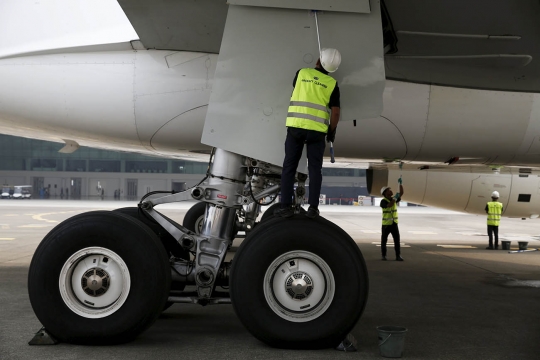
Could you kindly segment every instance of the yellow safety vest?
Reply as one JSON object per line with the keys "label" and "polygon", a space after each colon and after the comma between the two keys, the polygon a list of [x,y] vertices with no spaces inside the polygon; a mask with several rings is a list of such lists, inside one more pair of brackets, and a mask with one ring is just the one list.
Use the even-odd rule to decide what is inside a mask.
{"label": "yellow safety vest", "polygon": [[[390,207],[382,208],[383,214],[382,221],[382,225],[392,225],[394,221],[397,225],[398,221],[397,206],[397,203],[394,203],[392,207]],[[389,203],[392,201],[386,198],[384,198],[380,201],[386,201]]]}
{"label": "yellow safety vest", "polygon": [[488,208],[487,225],[498,226],[499,226],[502,212],[503,204],[495,201],[496,202],[488,202],[487,204]]}
{"label": "yellow safety vest", "polygon": [[328,126],[330,123],[330,110],[328,107],[330,101],[330,97],[337,83],[335,79],[315,69],[306,68],[299,71],[293,93],[291,97],[285,126],[313,130],[325,133],[328,131]]}

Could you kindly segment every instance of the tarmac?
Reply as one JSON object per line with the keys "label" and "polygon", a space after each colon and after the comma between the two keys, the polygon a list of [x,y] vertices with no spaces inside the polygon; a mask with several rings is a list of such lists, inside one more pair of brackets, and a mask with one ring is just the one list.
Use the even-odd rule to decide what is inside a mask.
{"label": "tarmac", "polygon": [[[130,343],[114,346],[80,346],[62,343],[48,346],[29,346],[28,342],[41,327],[30,305],[27,289],[28,268],[33,254],[41,239],[58,223],[76,214],[97,209],[109,210],[127,206],[135,206],[136,202],[118,201],[26,200],[0,200],[0,360],[25,359],[193,359],[380,359],[376,327],[384,325],[407,327],[403,359],[540,359],[540,251],[510,253],[504,250],[487,251],[486,217],[423,207],[401,207],[399,212],[403,262],[394,262],[392,243],[389,248],[389,261],[381,261],[379,242],[381,213],[377,207],[321,206],[321,215],[345,229],[357,243],[365,258],[370,278],[370,295],[364,314],[351,333],[357,341],[358,352],[341,352],[331,349],[312,351],[284,350],[272,348],[257,340],[242,326],[230,305],[206,306],[176,304],[164,312],[152,327]],[[529,241],[528,249],[540,249],[540,221],[536,220],[502,219],[500,229],[500,240],[512,240],[512,250],[518,250],[518,241]],[[191,203],[160,205],[159,210],[180,223]]]}

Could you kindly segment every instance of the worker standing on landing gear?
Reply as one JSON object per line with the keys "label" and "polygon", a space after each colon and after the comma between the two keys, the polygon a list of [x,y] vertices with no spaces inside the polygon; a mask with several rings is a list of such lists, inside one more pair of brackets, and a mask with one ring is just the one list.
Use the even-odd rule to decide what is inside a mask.
{"label": "worker standing on landing gear", "polygon": [[404,192],[401,177],[400,177],[398,181],[399,182],[400,192],[396,194],[392,197],[393,193],[390,187],[386,186],[381,189],[381,193],[384,197],[381,201],[380,205],[383,211],[381,244],[382,260],[386,261],[387,248],[386,246],[389,234],[392,234],[396,256],[396,261],[404,261],[400,254],[400,235],[398,225],[397,203],[400,202]]}
{"label": "worker standing on landing gear", "polygon": [[[498,201],[499,195],[498,191],[494,191],[491,196],[492,201],[487,203],[485,210],[488,215],[487,218],[487,228],[489,240],[489,246],[485,249],[494,250],[498,249],[498,232],[500,221],[501,216],[503,209],[503,204]],[[493,236],[494,235],[495,241],[493,244]]]}
{"label": "worker standing on landing gear", "polygon": [[308,169],[310,182],[309,191],[309,208],[305,216],[313,218],[319,215],[318,205],[322,182],[322,165],[325,146],[325,141],[333,143],[340,115],[340,95],[338,85],[335,79],[328,74],[337,70],[341,62],[341,55],[337,49],[322,49],[320,58],[317,62],[315,69],[305,68],[298,71],[293,82],[294,89],[291,98],[286,121],[287,133],[285,144],[285,157],[283,165],[281,180],[281,208],[275,211],[275,215],[283,217],[290,217],[294,215],[294,210],[292,206],[294,190],[295,175],[305,144],[307,144]]}

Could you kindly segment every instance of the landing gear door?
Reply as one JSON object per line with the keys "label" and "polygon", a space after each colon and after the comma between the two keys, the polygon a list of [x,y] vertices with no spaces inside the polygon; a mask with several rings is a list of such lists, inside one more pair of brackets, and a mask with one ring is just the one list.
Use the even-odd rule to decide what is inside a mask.
{"label": "landing gear door", "polygon": [[[383,44],[380,5],[378,0],[287,0],[229,0],[229,8],[205,124],[201,141],[205,144],[281,166],[283,161],[286,132],[285,123],[295,74],[300,68],[314,68],[319,55],[315,17],[311,9],[323,10],[317,13],[321,46],[339,49],[342,56],[341,67],[332,75],[338,82],[341,94],[341,122],[378,117],[382,110],[382,97],[385,79],[383,57]],[[339,133],[338,129],[335,155],[339,155]],[[305,157],[298,170],[305,173]]]}

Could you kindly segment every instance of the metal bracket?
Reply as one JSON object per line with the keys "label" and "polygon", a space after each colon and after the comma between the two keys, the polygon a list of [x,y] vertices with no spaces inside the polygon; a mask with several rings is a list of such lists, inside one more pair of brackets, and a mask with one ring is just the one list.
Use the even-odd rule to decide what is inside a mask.
{"label": "metal bracket", "polygon": [[147,200],[142,203],[144,209],[144,206],[151,207],[162,204],[177,202],[195,199],[196,200],[200,200],[222,206],[237,207],[242,205],[242,194],[235,194],[234,196],[230,196],[230,186],[226,184],[218,184],[220,185],[198,186],[192,189],[169,195],[150,200]]}

